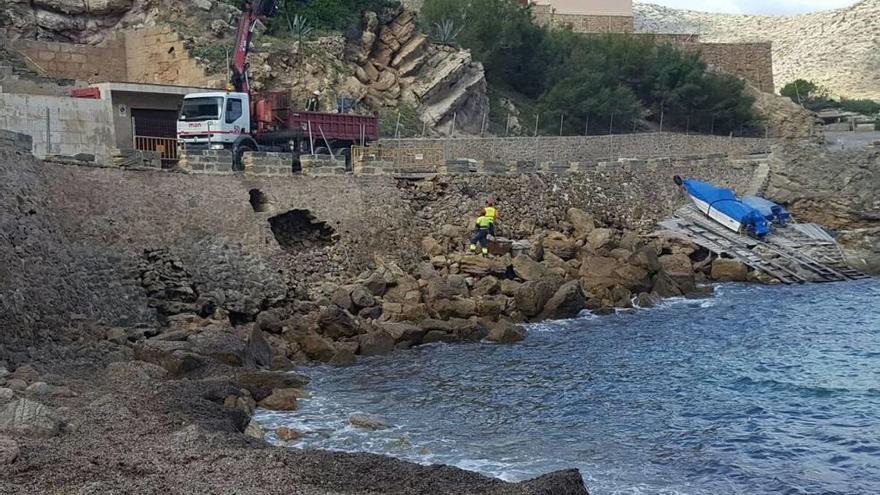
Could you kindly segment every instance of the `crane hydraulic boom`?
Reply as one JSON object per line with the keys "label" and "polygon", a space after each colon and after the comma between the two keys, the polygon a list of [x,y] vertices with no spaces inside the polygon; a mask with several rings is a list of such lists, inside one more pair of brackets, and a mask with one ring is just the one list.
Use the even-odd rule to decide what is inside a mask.
{"label": "crane hydraulic boom", "polygon": [[247,60],[252,35],[258,21],[275,15],[277,11],[276,0],[242,0],[241,6],[242,14],[239,20],[232,62],[232,70],[231,83],[235,91],[248,94],[250,90],[247,71],[248,67]]}

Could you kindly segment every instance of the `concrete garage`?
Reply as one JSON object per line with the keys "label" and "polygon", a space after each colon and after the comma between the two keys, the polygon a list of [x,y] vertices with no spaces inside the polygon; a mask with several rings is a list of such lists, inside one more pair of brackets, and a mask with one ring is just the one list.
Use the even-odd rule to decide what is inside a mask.
{"label": "concrete garage", "polygon": [[108,82],[95,84],[76,93],[82,97],[98,98],[109,102],[109,110],[112,123],[113,146],[119,149],[135,149],[159,152],[164,162],[176,160],[176,120],[178,111],[184,96],[189,93],[211,91],[205,88],[165,85],[116,82]]}

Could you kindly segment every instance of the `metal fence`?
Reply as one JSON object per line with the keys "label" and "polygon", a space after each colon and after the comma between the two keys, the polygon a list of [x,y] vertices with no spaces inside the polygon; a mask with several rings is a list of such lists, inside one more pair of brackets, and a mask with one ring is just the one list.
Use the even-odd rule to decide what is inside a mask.
{"label": "metal fence", "polygon": [[172,162],[178,160],[177,143],[177,138],[171,138],[144,136],[135,136],[135,149],[143,151],[150,151],[157,152],[160,156],[163,162]]}

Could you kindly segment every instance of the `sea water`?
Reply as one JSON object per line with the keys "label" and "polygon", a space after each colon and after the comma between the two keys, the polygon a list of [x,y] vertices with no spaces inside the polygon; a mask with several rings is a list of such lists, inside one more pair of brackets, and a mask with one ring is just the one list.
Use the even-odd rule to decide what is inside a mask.
{"label": "sea water", "polygon": [[[433,345],[366,359],[349,368],[312,367],[304,370],[312,376],[312,399],[301,400],[299,410],[289,413],[260,412],[259,419],[270,428],[286,424],[305,434],[293,447],[381,453],[421,463],[446,463],[515,482],[562,468],[579,467],[592,494],[880,494],[880,280],[797,286],[721,285],[709,300],[669,300],[659,307],[529,326],[528,339],[516,345],[473,344]],[[379,416],[390,428],[374,432],[349,426],[347,418],[356,412]]]}

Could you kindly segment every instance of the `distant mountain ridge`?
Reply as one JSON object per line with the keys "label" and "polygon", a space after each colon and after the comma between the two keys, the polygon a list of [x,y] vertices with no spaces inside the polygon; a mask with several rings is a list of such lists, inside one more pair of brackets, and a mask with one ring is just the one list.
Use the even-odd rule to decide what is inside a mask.
{"label": "distant mountain ridge", "polygon": [[649,3],[634,2],[635,31],[640,32],[699,34],[703,42],[740,42],[769,41],[773,42],[774,76],[777,91],[787,83],[799,78],[811,80],[827,87],[835,97],[880,99],[880,4],[880,0],[864,0],[854,5],[840,9],[790,16],[774,16],[719,14],[669,8]]}

